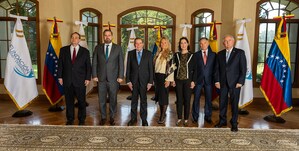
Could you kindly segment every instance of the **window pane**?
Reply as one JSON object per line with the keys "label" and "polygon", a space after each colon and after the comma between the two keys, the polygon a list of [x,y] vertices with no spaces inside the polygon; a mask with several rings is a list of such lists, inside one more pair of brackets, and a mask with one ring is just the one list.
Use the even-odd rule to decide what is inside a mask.
{"label": "window pane", "polygon": [[7,35],[6,22],[4,21],[0,21],[0,40],[6,40],[8,38]]}
{"label": "window pane", "polygon": [[82,20],[83,22],[87,22],[88,18],[88,17],[83,14],[82,16]]}
{"label": "window pane", "polygon": [[291,27],[287,29],[289,30],[290,31],[289,34],[289,42],[293,42],[297,43],[298,31],[298,24],[289,24],[291,25],[287,27]]}
{"label": "window pane", "polygon": [[93,41],[98,41],[98,27],[93,27],[94,34],[93,35],[94,38]]}
{"label": "window pane", "polygon": [[[123,51],[125,55],[125,52],[127,49],[129,38],[130,35],[129,30],[128,32],[126,28],[121,28],[121,46],[123,50]],[[145,29],[143,28],[137,28],[139,29],[135,29],[135,36],[139,38],[142,38],[144,42],[145,38]]]}
{"label": "window pane", "polygon": [[264,63],[258,63],[257,66],[257,73],[256,82],[260,82],[261,80],[262,75],[264,67]]}
{"label": "window pane", "polygon": [[6,17],[7,13],[6,15],[6,10],[4,8],[0,7],[0,16],[2,17]]}
{"label": "window pane", "polygon": [[157,37],[157,36],[156,32],[154,28],[149,28],[148,31],[149,31],[148,34],[148,50],[151,51],[153,50]]}
{"label": "window pane", "polygon": [[87,41],[92,41],[93,39],[93,27],[92,26],[88,26],[84,28],[88,29],[87,30],[87,33],[85,33],[87,36]]}
{"label": "window pane", "polygon": [[120,18],[120,22],[121,24],[134,25],[173,25],[173,19],[168,15],[164,13],[153,10],[137,10],[139,11],[132,12],[125,15]]}
{"label": "window pane", "polygon": [[265,48],[265,44],[264,43],[260,43],[262,44],[259,44],[258,49],[258,62],[264,62],[265,60],[265,50],[266,52]]}
{"label": "window pane", "polygon": [[208,12],[204,12],[202,13],[198,13],[200,14],[196,15],[195,20],[195,24],[206,23],[212,22],[212,14]]}
{"label": "window pane", "polygon": [[6,41],[0,41],[0,59],[6,59],[7,57],[8,46],[8,42]]}
{"label": "window pane", "polygon": [[296,62],[296,55],[297,57],[296,52],[297,48],[297,44],[290,44],[290,52],[291,62]]}
{"label": "window pane", "polygon": [[4,78],[5,76],[6,60],[1,60],[0,65],[1,63],[1,78]]}
{"label": "window pane", "polygon": [[94,17],[93,19],[93,23],[98,23],[98,17]]}
{"label": "window pane", "polygon": [[259,29],[259,42],[266,42],[266,36],[267,32],[266,28],[267,24],[265,23],[261,23]]}
{"label": "window pane", "polygon": [[276,24],[274,23],[269,23],[268,25],[267,42],[272,42],[274,38],[275,34],[275,28]]}
{"label": "window pane", "polygon": [[163,35],[164,36],[168,38],[171,44],[172,38],[172,33],[173,35],[172,28],[168,28],[162,31]]}

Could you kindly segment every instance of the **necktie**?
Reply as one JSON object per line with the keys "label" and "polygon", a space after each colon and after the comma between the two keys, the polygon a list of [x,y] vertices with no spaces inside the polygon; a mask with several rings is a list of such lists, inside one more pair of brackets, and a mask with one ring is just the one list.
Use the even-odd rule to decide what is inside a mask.
{"label": "necktie", "polygon": [[74,64],[76,57],[76,49],[74,47],[73,51],[72,60],[72,64]]}
{"label": "necktie", "polygon": [[207,59],[206,51],[204,49],[203,53],[203,57],[204,65],[206,65]]}
{"label": "necktie", "polygon": [[140,51],[136,54],[138,54],[137,56],[138,66],[140,64],[141,58],[141,51]]}
{"label": "necktie", "polygon": [[108,59],[109,55],[109,45],[106,45],[106,50],[105,55],[106,61]]}
{"label": "necktie", "polygon": [[226,62],[228,62],[230,55],[230,51],[227,51],[226,54]]}

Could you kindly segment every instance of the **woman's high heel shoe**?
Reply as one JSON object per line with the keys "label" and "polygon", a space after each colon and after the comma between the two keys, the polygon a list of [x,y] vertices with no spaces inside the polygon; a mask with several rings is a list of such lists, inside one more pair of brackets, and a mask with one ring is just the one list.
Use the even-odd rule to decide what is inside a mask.
{"label": "woman's high heel shoe", "polygon": [[176,126],[179,126],[182,122],[181,118],[180,120],[179,118],[176,123]]}

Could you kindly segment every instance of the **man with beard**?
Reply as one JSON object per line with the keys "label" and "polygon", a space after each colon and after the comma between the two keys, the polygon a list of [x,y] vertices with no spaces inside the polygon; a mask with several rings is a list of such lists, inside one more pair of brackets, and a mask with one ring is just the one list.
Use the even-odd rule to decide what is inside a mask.
{"label": "man with beard", "polygon": [[106,29],[103,33],[104,39],[104,43],[96,46],[94,50],[92,65],[92,76],[94,81],[98,82],[98,93],[100,108],[101,116],[100,125],[105,125],[106,121],[106,105],[107,93],[109,97],[110,125],[115,125],[114,119],[116,110],[117,98],[117,93],[119,88],[119,84],[123,81],[124,75],[124,64],[122,48],[119,45],[112,43],[112,39],[113,35],[112,30]]}

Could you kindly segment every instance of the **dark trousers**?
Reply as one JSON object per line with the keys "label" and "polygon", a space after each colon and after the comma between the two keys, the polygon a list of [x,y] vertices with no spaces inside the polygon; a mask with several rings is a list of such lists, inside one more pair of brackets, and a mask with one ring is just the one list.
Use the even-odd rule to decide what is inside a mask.
{"label": "dark trousers", "polygon": [[161,105],[168,105],[169,103],[169,87],[165,88],[165,83],[164,85],[166,77],[166,75],[165,74],[155,73],[155,79],[156,77],[155,84],[155,97],[157,102],[158,100],[160,106]]}
{"label": "dark trousers", "polygon": [[176,80],[176,87],[177,107],[177,113],[178,119],[182,119],[182,110],[184,106],[184,119],[188,121],[190,109],[190,103],[191,95],[192,91],[190,87],[191,85],[191,80]]}
{"label": "dark trousers", "polygon": [[219,114],[220,121],[218,122],[222,123],[220,124],[227,123],[227,116],[228,98],[228,94],[230,95],[231,105],[231,107],[232,117],[230,121],[232,125],[237,125],[238,115],[238,107],[239,101],[240,89],[242,88],[229,88],[227,84],[225,86],[221,85],[220,92],[220,106],[219,104],[220,112],[220,116]]}
{"label": "dark trousers", "polygon": [[131,104],[131,119],[137,119],[137,113],[138,99],[140,95],[140,114],[141,118],[143,121],[147,119],[147,94],[146,96],[147,90],[147,85],[142,85],[138,82],[134,84],[133,85],[132,97]]}
{"label": "dark trousers", "polygon": [[199,84],[195,86],[194,99],[192,107],[192,117],[194,120],[198,120],[199,117],[200,105],[201,90],[204,88],[205,99],[205,103],[204,110],[205,118],[211,118],[212,114],[212,85],[203,84]]}
{"label": "dark trousers", "polygon": [[66,107],[66,113],[67,121],[74,121],[74,107],[75,97],[77,98],[78,102],[78,120],[82,122],[84,122],[86,118],[86,88],[85,86],[77,87],[73,86],[73,84],[69,85],[71,86],[65,86],[64,88]]}
{"label": "dark trousers", "polygon": [[107,93],[109,96],[109,111],[110,118],[114,118],[116,110],[117,100],[117,93],[119,89],[119,84],[116,80],[115,82],[102,81],[98,83],[98,94],[100,107],[101,115],[101,119],[106,119],[106,107]]}

